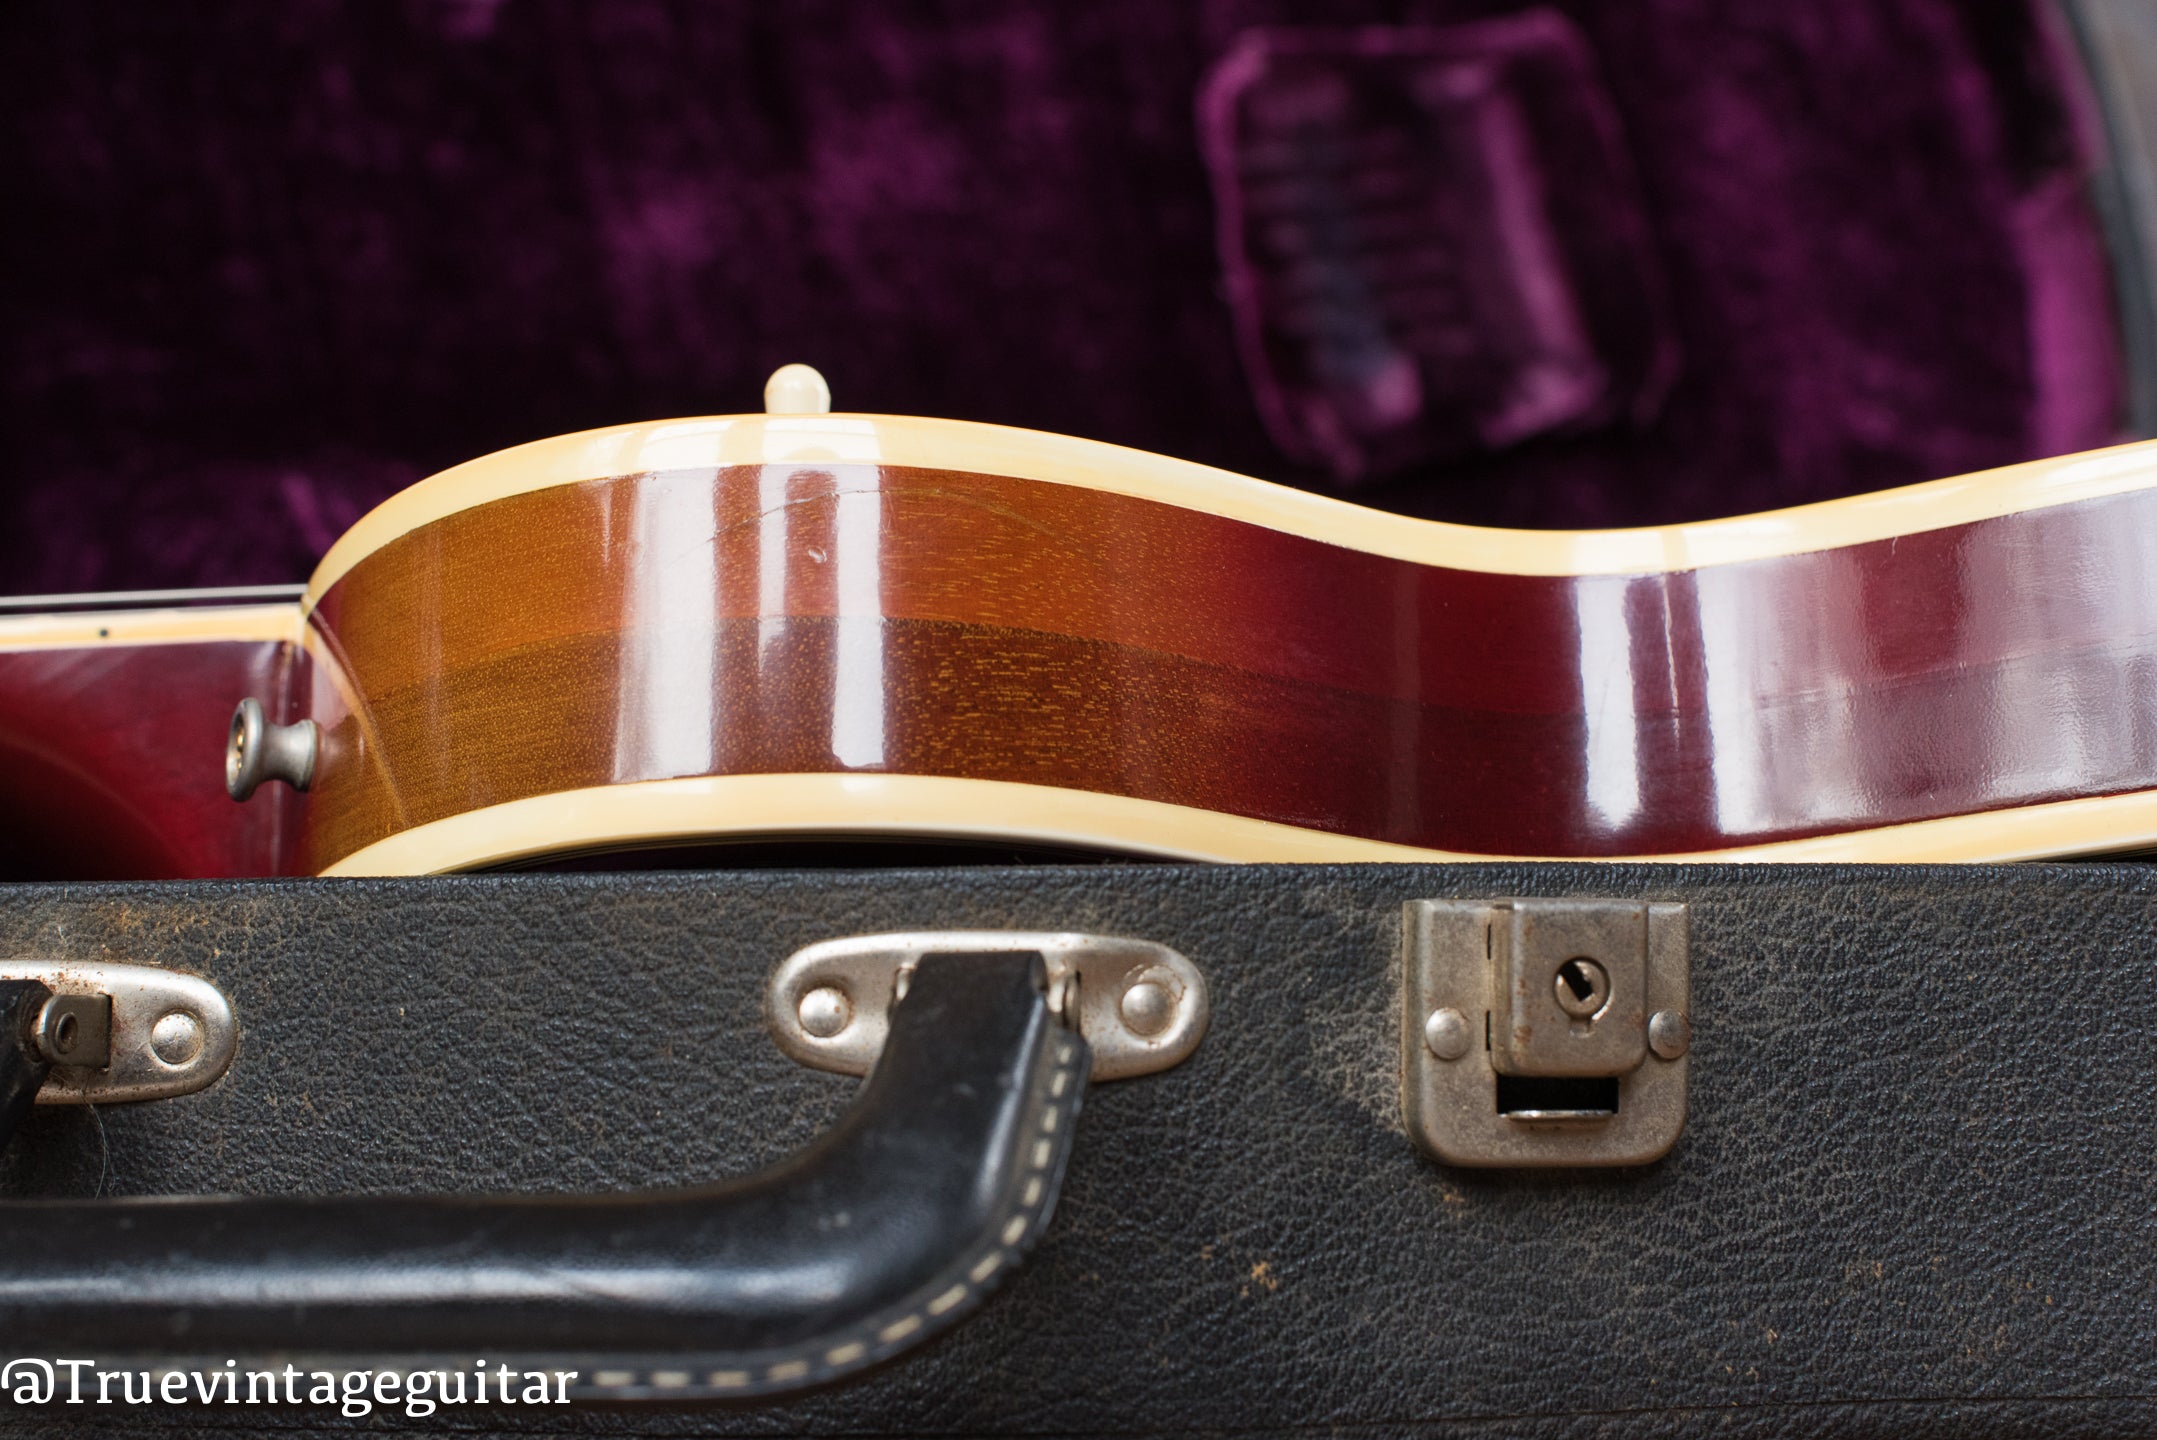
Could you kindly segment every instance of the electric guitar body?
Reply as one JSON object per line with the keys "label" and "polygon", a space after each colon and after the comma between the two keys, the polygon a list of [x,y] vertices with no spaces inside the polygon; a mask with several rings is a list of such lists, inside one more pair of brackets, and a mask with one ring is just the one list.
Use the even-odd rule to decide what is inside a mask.
{"label": "electric guitar body", "polygon": [[[299,598],[247,604],[79,599],[0,617],[0,817],[13,873],[141,877],[442,872],[660,845],[894,836],[1224,862],[1490,858],[1980,860],[2123,851],[2157,844],[2157,444],[2125,447],[1760,516],[1633,532],[1498,532],[1413,520],[1109,445],[976,424],[866,415],[771,413],[628,426],[544,440],[461,465],[391,498],[337,542]],[[262,709],[234,730],[222,770],[218,745],[238,700]]]}

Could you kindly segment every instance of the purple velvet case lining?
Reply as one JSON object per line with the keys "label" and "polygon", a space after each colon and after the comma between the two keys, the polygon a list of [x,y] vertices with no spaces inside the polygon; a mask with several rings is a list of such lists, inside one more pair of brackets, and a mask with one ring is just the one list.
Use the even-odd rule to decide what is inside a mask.
{"label": "purple velvet case lining", "polygon": [[[796,358],[820,365],[846,408],[959,416],[1097,437],[1302,485],[1337,483],[1275,442],[1376,473],[1357,499],[1464,522],[1577,526],[1648,523],[1796,504],[2105,442],[2122,395],[2105,264],[2083,191],[2092,145],[2043,0],[1548,0],[1583,40],[1510,44],[1501,0],[1235,0],[731,5],[645,0],[236,0],[215,4],[18,0],[0,9],[0,161],[12,206],[0,236],[0,588],[14,592],[294,579],[361,510],[435,468],[542,435],[635,419],[753,408],[770,368]],[[1467,236],[1446,264],[1500,264],[1462,288],[1502,301],[1441,364],[1414,346],[1418,405],[1327,375],[1291,337],[1245,365],[1223,279],[1195,100],[1213,66],[1306,27],[1395,34],[1398,54],[1333,54],[1352,131],[1467,144],[1465,166],[1403,163],[1434,213]],[[1533,143],[1493,148],[1454,101],[1431,122],[1400,97],[1423,74],[1480,73],[1517,107]],[[1615,327],[1606,308],[1633,252],[1620,221],[1637,212],[1668,303]],[[1477,189],[1544,196],[1553,256],[1511,254]],[[1521,318],[1535,276],[1561,276],[1581,322],[1576,335]],[[1599,423],[1651,398],[1663,332],[1683,359],[1649,424]],[[1415,56],[1416,37],[1482,35],[1468,68]],[[1508,394],[1540,365],[1559,380],[1544,403],[1509,410]],[[1243,303],[1246,336],[1279,308]],[[1260,256],[1240,285],[1288,271]],[[1436,255],[1412,236],[1390,255]]]}
{"label": "purple velvet case lining", "polygon": [[1281,450],[1350,484],[1625,416],[1644,423],[1659,405],[1678,361],[1663,288],[1618,122],[1581,33],[1556,12],[1544,10],[1453,27],[1263,28],[1244,33],[1210,74],[1200,97],[1200,136],[1213,182],[1226,291],[1260,414]]}

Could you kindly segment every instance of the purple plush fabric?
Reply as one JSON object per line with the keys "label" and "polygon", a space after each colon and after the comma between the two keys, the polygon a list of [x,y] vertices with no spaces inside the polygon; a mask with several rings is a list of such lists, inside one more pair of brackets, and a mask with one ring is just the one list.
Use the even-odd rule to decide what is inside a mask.
{"label": "purple plush fabric", "polygon": [[[0,591],[297,579],[343,525],[398,486],[471,455],[553,432],[648,417],[754,408],[767,371],[796,358],[823,368],[843,408],[962,416],[1088,435],[1322,488],[1332,477],[1281,452],[1261,423],[1225,296],[1196,108],[1203,77],[1255,27],[1450,26],[1518,8],[1469,0],[1137,0],[727,4],[661,0],[16,1],[0,11],[0,121],[9,205],[0,258],[8,314],[0,372]],[[1357,498],[1425,515],[1532,526],[1639,523],[1808,501],[2103,442],[2115,427],[2120,389],[2104,264],[2081,188],[2088,149],[2046,32],[2020,0],[1566,0],[1617,117],[1682,364],[1652,425],[1538,435],[1494,453],[1426,459]]]}
{"label": "purple plush fabric", "polygon": [[1620,126],[1580,32],[1555,11],[1541,10],[1452,26],[1268,27],[1246,31],[1209,75],[1200,96],[1200,137],[1214,185],[1225,286],[1261,419],[1286,456],[1325,467],[1344,487],[1623,417],[1642,423],[1656,414],[1678,360],[1661,277]]}

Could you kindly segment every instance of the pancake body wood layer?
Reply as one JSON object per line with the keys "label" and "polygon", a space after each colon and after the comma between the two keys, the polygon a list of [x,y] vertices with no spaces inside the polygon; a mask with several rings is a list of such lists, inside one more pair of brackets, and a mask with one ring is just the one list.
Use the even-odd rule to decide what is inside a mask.
{"label": "pancake body wood layer", "polygon": [[1096,792],[1424,850],[1487,855],[1616,856],[1707,852],[2152,787],[2157,765],[2146,655],[2157,625],[2144,562],[2157,496],[2136,490],[1878,540],[1659,574],[1521,575],[1424,565],[1106,489],[911,466],[792,464],[700,466],[551,486],[458,511],[394,539],[338,579],[312,617],[370,711],[336,730],[307,861],[330,866],[400,829],[535,795],[686,777],[862,773],[949,777]]}
{"label": "pancake body wood layer", "polygon": [[325,732],[312,793],[242,807],[170,782],[152,845],[157,873],[396,873],[668,840],[842,833],[983,836],[1222,860],[1459,856],[1972,859],[2124,848],[2157,839],[2157,446],[2131,446],[1767,516],[1629,533],[1487,532],[1402,519],[1115,447],[955,423],[843,415],[667,422],[539,442],[462,466],[393,498],[334,547],[299,608],[255,607],[221,639],[214,618],[166,622],[167,636],[97,634],[88,615],[0,622],[0,710],[58,674],[127,671],[147,694],[207,674]]}

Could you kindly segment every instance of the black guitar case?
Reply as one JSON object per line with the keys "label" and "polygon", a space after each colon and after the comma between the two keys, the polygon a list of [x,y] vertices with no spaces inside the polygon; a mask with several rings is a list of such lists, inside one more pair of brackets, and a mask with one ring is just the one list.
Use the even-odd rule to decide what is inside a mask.
{"label": "black guitar case", "polygon": [[[0,961],[50,967],[135,963],[188,973],[217,986],[237,1022],[229,1070],[196,1094],[132,1104],[36,1106],[5,1151],[0,1258],[1,1425],[43,1437],[337,1430],[588,1435],[2120,1436],[2157,1434],[2156,880],[2136,865],[1986,867],[1104,866],[0,888]],[[1424,1019],[1432,916],[1499,916],[1491,964],[1512,944],[1576,949],[1567,915],[1665,916],[1649,964],[1690,970],[1681,1029],[1655,1015],[1635,1075],[1682,1073],[1675,1143],[1647,1163],[1582,1165],[1616,1121],[1443,1110],[1433,1067],[1494,1063]],[[1211,1016],[1189,1056],[1155,1073],[1083,1083],[1101,1048],[1040,957],[947,937],[915,967],[866,1083],[803,1066],[775,1042],[767,992],[780,962],[811,943],[889,932],[1019,931],[1131,937],[1171,947],[1202,974]],[[1560,1148],[1532,1165],[1460,1166],[1435,1158],[1427,1128],[1459,1121],[1452,1145],[1513,1125]],[[44,1072],[21,1004],[5,1043],[18,1071]],[[1608,1016],[1639,999],[1614,963]]]}

